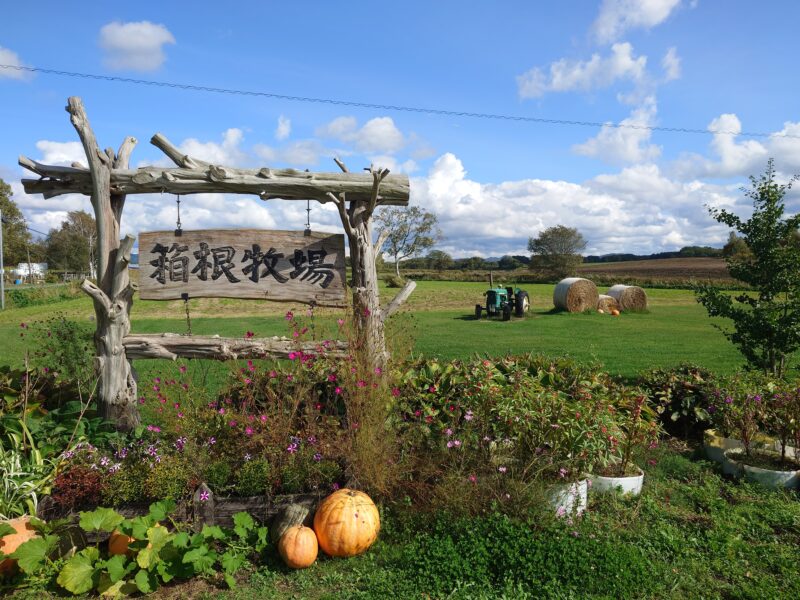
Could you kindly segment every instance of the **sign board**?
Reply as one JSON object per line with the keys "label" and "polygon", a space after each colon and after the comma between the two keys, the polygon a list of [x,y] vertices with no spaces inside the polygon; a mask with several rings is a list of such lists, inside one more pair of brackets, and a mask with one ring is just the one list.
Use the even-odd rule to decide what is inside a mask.
{"label": "sign board", "polygon": [[178,237],[174,231],[142,232],[139,237],[139,291],[141,299],[160,300],[181,299],[185,293],[189,298],[208,297],[259,299],[278,301],[293,301],[322,306],[345,306],[345,260],[343,235],[313,232],[306,236],[304,232],[237,229],[185,231]]}

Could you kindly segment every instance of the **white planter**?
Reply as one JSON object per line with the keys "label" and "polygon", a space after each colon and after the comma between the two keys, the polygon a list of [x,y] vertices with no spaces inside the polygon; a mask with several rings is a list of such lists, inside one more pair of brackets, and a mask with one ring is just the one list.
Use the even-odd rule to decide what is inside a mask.
{"label": "white planter", "polygon": [[705,454],[708,459],[719,464],[724,464],[725,460],[724,455],[726,451],[744,447],[739,439],[722,437],[717,435],[715,430],[711,429],[703,432]]}
{"label": "white planter", "polygon": [[[770,489],[796,489],[800,488],[800,469],[783,471],[779,470],[764,469],[759,467],[752,466],[741,463],[737,463],[740,467],[744,478],[749,481],[758,483]],[[725,454],[728,460],[734,459],[744,451],[740,450],[734,450]],[[776,456],[780,455],[776,453],[770,453]]]}
{"label": "white planter", "polygon": [[723,474],[737,478],[741,477],[743,474],[743,465],[735,459],[745,451],[741,447],[728,450],[723,453],[722,468]]}
{"label": "white planter", "polygon": [[[788,446],[786,448],[786,454],[785,452],[787,458],[795,458],[798,456],[796,451],[794,447]],[[774,449],[779,455],[781,452],[781,444],[779,440],[776,440],[774,444]]]}
{"label": "white planter", "polygon": [[586,509],[588,497],[588,480],[584,479],[579,481],[567,484],[554,485],[550,490],[548,494],[549,503],[556,509],[557,516],[563,516],[583,513]]}
{"label": "white planter", "polygon": [[592,491],[602,493],[618,490],[624,495],[639,496],[643,485],[644,473],[640,468],[638,475],[622,477],[612,477],[597,475],[592,475]]}

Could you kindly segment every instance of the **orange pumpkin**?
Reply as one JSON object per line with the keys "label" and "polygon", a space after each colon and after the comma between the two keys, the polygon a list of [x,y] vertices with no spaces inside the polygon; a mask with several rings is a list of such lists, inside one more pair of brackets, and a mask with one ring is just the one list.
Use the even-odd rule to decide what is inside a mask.
{"label": "orange pumpkin", "polygon": [[299,569],[308,567],[314,563],[318,554],[318,541],[313,529],[300,525],[295,525],[287,529],[281,537],[278,544],[278,550],[280,555],[289,568]]}
{"label": "orange pumpkin", "polygon": [[614,316],[618,316],[620,315],[620,311],[615,309],[614,308],[611,312],[611,315]]}
{"label": "orange pumpkin", "polygon": [[129,544],[135,541],[135,538],[126,535],[116,530],[111,535],[108,541],[108,550],[110,555],[126,555],[129,551]]}
{"label": "orange pumpkin", "polygon": [[[10,526],[14,528],[15,532],[0,538],[0,551],[7,555],[12,553],[23,543],[38,536],[30,524],[30,517],[24,516],[5,522]],[[0,576],[15,573],[17,561],[15,559],[7,558],[0,562]]]}
{"label": "orange pumpkin", "polygon": [[372,500],[365,493],[344,488],[335,492],[321,502],[314,517],[314,529],[318,539],[319,545],[326,554],[339,557],[355,556],[367,550],[377,538],[380,528],[380,520],[377,508]]}

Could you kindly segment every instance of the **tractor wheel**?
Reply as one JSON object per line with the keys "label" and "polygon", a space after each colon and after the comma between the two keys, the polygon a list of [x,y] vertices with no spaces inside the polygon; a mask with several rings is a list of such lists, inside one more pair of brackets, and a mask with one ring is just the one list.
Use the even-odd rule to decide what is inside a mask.
{"label": "tractor wheel", "polygon": [[505,303],[507,304],[503,305],[502,312],[502,320],[504,321],[508,321],[511,319],[512,309],[510,303]]}
{"label": "tractor wheel", "polygon": [[480,304],[476,304],[475,307],[475,318],[479,320],[481,318],[482,314],[482,307]]}
{"label": "tractor wheel", "polygon": [[515,303],[515,317],[522,317],[528,312],[530,303],[528,293],[521,290],[516,296]]}

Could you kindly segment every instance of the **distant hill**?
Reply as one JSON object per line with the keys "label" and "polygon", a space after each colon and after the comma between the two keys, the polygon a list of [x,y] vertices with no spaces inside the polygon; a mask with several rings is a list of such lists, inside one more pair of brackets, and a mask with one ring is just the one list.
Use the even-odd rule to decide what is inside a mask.
{"label": "distant hill", "polygon": [[680,258],[718,258],[722,257],[722,249],[705,246],[690,246],[682,248],[678,251],[663,252],[646,255],[640,255],[625,253],[615,253],[598,256],[592,255],[584,257],[584,263],[609,263],[635,261],[667,259]]}

